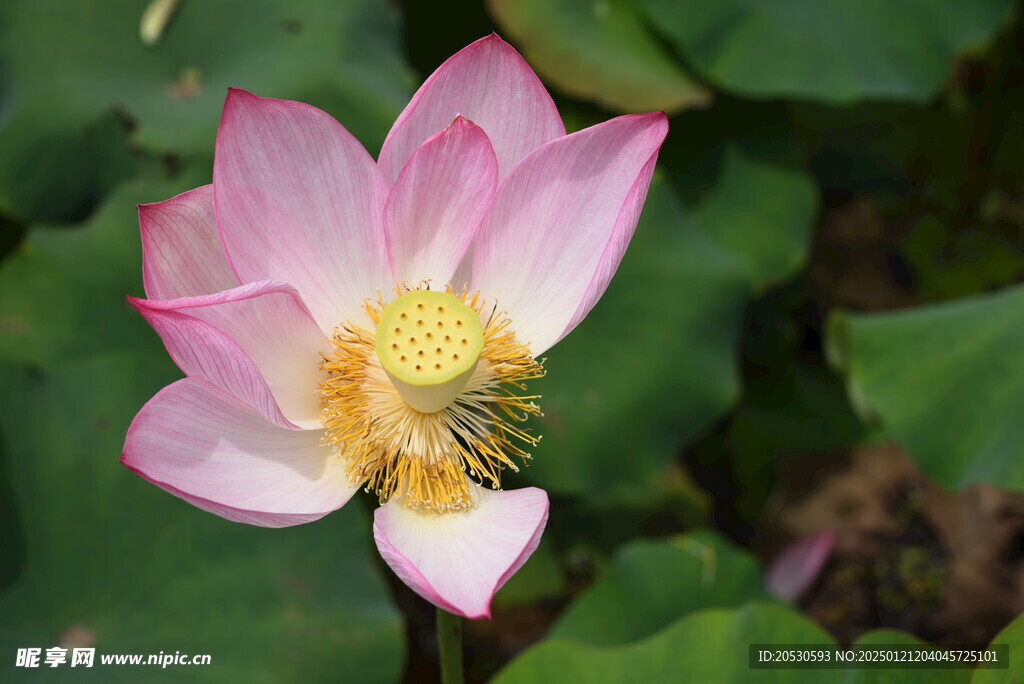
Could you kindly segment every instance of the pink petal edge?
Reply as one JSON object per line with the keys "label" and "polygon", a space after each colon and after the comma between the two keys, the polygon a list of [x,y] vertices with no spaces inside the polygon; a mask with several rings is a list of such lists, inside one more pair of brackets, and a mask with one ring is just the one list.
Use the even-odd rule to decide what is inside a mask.
{"label": "pink petal edge", "polygon": [[295,289],[288,284],[263,281],[208,295],[167,300],[129,299],[162,338],[171,356],[186,375],[202,377],[260,411],[266,419],[280,426],[295,429],[319,428],[321,405],[316,391],[320,375],[320,352],[328,345]]}
{"label": "pink petal edge", "polygon": [[143,279],[146,296],[152,299],[167,299],[208,294],[236,287],[239,283],[224,254],[217,231],[213,205],[213,185],[206,185],[180,194],[166,201],[137,205],[143,252]]}
{"label": "pink petal edge", "polygon": [[440,515],[409,510],[394,500],[377,509],[374,518],[374,538],[381,556],[401,580],[427,601],[451,613],[471,619],[490,619],[490,604],[494,595],[527,560],[537,547],[548,517],[549,502],[545,492],[534,487],[508,491],[492,491],[472,484],[477,507],[467,512]]}
{"label": "pink petal edge", "polygon": [[343,464],[335,458],[332,450],[319,444],[321,434],[316,431],[295,431],[274,426],[249,407],[200,378],[184,378],[163,389],[140,410],[128,430],[121,462],[139,475],[175,495],[203,509],[233,521],[276,528],[313,521],[344,505],[359,486],[350,482]]}
{"label": "pink petal edge", "polygon": [[405,282],[416,283],[429,280],[440,288],[448,283],[473,239],[497,187],[497,162],[489,141],[482,129],[459,115],[444,130],[428,139],[413,154],[392,188],[385,204],[385,229],[393,273]]}
{"label": "pink petal edge", "polygon": [[541,82],[517,51],[494,33],[474,42],[445,61],[422,85],[396,120],[382,147],[378,163],[386,182],[393,183],[416,149],[426,140],[445,127],[460,114],[482,128],[489,137],[497,159],[499,179],[505,176],[526,154],[549,141],[565,135],[565,129],[554,103]]}
{"label": "pink petal edge", "polygon": [[548,143],[528,155],[499,185],[490,211],[482,223],[475,241],[471,287],[496,300],[498,307],[506,312],[520,342],[529,345],[534,356],[543,353],[580,321],[604,291],[622,257],[635,228],[659,150],[669,128],[664,113],[621,116]]}
{"label": "pink petal edge", "polygon": [[162,339],[171,358],[186,376],[204,379],[260,412],[266,420],[280,427],[291,429],[302,429],[286,417],[262,375],[249,358],[234,341],[204,321],[173,311],[146,308],[145,301],[129,297],[129,301],[143,316]]}
{"label": "pink petal edge", "polygon": [[388,189],[371,157],[344,127],[320,109],[298,102],[257,97],[243,90],[232,88],[227,95],[217,138],[214,168],[214,201],[218,231],[230,263],[240,282],[275,279],[295,285],[325,335],[346,320],[369,324],[362,302],[394,286],[387,258],[383,224],[383,208]]}
{"label": "pink petal edge", "polygon": [[620,264],[637,226],[642,209],[645,203],[658,156],[657,150],[642,169],[622,206],[611,235],[599,260],[593,276],[577,308],[569,322],[554,342],[552,346],[569,334],[586,316],[603,295]]}

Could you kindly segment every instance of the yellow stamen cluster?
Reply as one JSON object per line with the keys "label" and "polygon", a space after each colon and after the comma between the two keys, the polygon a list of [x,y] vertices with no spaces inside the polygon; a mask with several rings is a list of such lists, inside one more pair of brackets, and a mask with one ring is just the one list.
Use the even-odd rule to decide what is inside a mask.
{"label": "yellow stamen cluster", "polygon": [[[323,404],[322,421],[326,429],[325,443],[338,446],[339,457],[346,461],[348,473],[354,482],[365,482],[367,491],[376,493],[382,503],[396,496],[412,509],[426,508],[441,513],[472,508],[467,474],[477,480],[490,479],[493,488],[500,487],[500,470],[519,470],[512,457],[528,460],[531,456],[518,445],[536,445],[538,439],[517,424],[540,412],[535,395],[520,396],[526,389],[524,382],[544,376],[544,371],[525,346],[516,343],[507,319],[494,309],[483,322],[484,301],[476,294],[463,293],[453,295],[473,310],[483,323],[484,344],[476,369],[452,403],[438,411],[426,413],[414,409],[396,390],[375,353],[375,334],[349,322],[337,327],[321,367],[328,373],[319,386]],[[376,303],[367,302],[364,309],[377,324],[385,307],[381,296]],[[396,288],[396,296],[412,292],[414,288]]]}

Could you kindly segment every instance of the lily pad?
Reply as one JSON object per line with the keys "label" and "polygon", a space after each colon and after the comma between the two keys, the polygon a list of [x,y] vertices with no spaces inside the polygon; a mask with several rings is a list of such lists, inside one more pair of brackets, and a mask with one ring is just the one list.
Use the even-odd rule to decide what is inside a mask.
{"label": "lily pad", "polygon": [[[11,0],[0,4],[0,62],[6,75],[0,98],[6,104],[0,135],[24,154],[0,155],[0,210],[24,219],[59,219],[54,207],[73,207],[104,187],[94,167],[75,161],[84,131],[115,112],[131,124],[134,143],[144,149],[188,157],[211,158],[223,100],[229,86],[242,87],[263,96],[302,100],[332,113],[371,150],[376,150],[408,98],[412,79],[401,57],[398,14],[389,4],[364,0],[321,0],[292,4],[263,0],[180,3],[153,47],[142,44],[138,31],[147,0],[112,0],[101,4],[36,0]],[[63,192],[52,186],[53,159],[71,160],[62,174]],[[43,149],[47,152],[35,158],[29,152]]]}
{"label": "lily pad", "polygon": [[763,468],[772,464],[774,459],[783,455],[852,446],[863,439],[866,432],[848,402],[842,382],[823,368],[799,363],[783,363],[747,385],[743,401],[730,425],[728,435],[729,447],[736,457],[736,465],[744,475],[756,475],[763,478]]}
{"label": "lily pad", "polygon": [[1024,443],[1024,423],[1020,419],[1020,407],[1024,405],[1024,356],[1020,353],[1024,332],[1024,287],[1012,287],[1002,291],[909,310],[880,314],[834,313],[828,324],[828,344],[831,363],[845,375],[852,403],[864,419],[879,421],[886,432],[906,449],[923,470],[943,486],[955,489],[980,481],[1024,491],[1024,462],[1020,457],[1020,444]]}
{"label": "lily pad", "polygon": [[[838,646],[830,634],[790,607],[764,601],[765,594],[758,562],[749,554],[733,547],[712,532],[698,531],[682,537],[665,540],[635,541],[624,547],[594,586],[570,605],[545,639],[516,658],[493,680],[500,684],[573,680],[604,683],[642,681],[731,683],[746,682],[848,684],[888,684],[907,680],[907,671],[896,669],[811,668],[759,669],[749,667],[750,644],[806,645],[810,649]],[[911,634],[891,630],[877,630],[858,637],[855,646],[923,644]],[[971,670],[914,670],[913,681],[934,684],[967,684]]]}
{"label": "lily pad", "polygon": [[527,481],[564,494],[587,494],[590,502],[637,500],[649,495],[674,454],[738,401],[740,390],[738,349],[743,310],[752,295],[775,280],[791,275],[806,259],[817,201],[812,181],[798,172],[750,157],[731,147],[723,156],[717,185],[696,206],[686,206],[663,176],[654,179],[640,223],[620,267],[605,295],[582,324],[547,354],[547,377],[529,386],[540,393],[544,418],[536,422],[542,439],[529,466],[509,481]]}
{"label": "lily pad", "polygon": [[749,668],[748,645],[757,643],[814,644],[834,644],[827,633],[791,609],[769,604],[752,603],[741,608],[698,611],[680,619],[651,637],[622,646],[598,646],[564,638],[547,639],[529,649],[509,664],[493,681],[497,684],[558,681],[617,682],[712,682],[716,684],[776,682],[806,683],[839,682],[842,674],[838,671],[802,669],[773,670]]}
{"label": "lily pad", "polygon": [[940,93],[958,54],[986,43],[1007,23],[1016,4],[1013,0],[847,0],[843,2],[808,2],[804,0],[722,0],[714,3],[697,0],[637,0],[653,27],[671,42],[697,73],[728,92],[751,98],[798,98],[843,105],[866,99],[900,99],[925,103]]}
{"label": "lily pad", "polygon": [[564,638],[600,646],[609,646],[637,641],[655,633],[688,613],[705,608],[734,608],[753,600],[769,600],[763,581],[759,563],[751,554],[736,548],[713,532],[703,530],[664,540],[637,540],[624,546],[597,582],[570,605],[549,632],[549,638]]}
{"label": "lily pad", "polygon": [[802,172],[753,160],[735,147],[727,147],[724,154],[723,169],[716,184],[691,211],[689,217],[711,239],[742,262],[752,289],[757,293],[796,274],[806,261],[812,236],[813,223],[817,213],[817,190],[813,182]]}
{"label": "lily pad", "polygon": [[[1016,619],[993,638],[991,645],[1002,644],[1008,645],[1010,657],[1015,659],[1010,664],[1015,663],[1024,648],[1024,614]],[[971,680],[971,684],[1007,684],[1014,681],[1008,677],[1009,671],[1004,669],[986,668],[978,668]]]}
{"label": "lily pad", "polygon": [[[835,640],[817,625],[789,607],[753,602],[738,608],[700,610],[679,619],[650,637],[624,645],[601,646],[564,637],[551,637],[530,648],[508,665],[493,681],[499,684],[516,684],[578,678],[582,681],[606,683],[644,681],[723,684],[755,682],[786,684],[793,682],[813,682],[817,684],[893,684],[910,681],[926,684],[966,684],[972,675],[970,669],[914,670],[910,680],[906,669],[807,668],[757,669],[749,667],[749,645],[754,644],[806,645],[811,650],[837,646]],[[897,645],[919,645],[924,643],[909,634],[891,630],[878,630],[859,637],[854,646]],[[1005,681],[1005,670],[990,670],[1004,679],[981,679],[985,684]]]}
{"label": "lily pad", "polygon": [[[136,169],[128,145],[128,134],[124,122],[112,111],[97,113],[95,119],[82,117],[79,113],[63,109],[60,102],[37,102],[32,105],[15,108],[10,119],[0,124],[4,142],[4,154],[0,156],[0,212],[25,220],[60,221],[78,221],[89,215],[105,192]],[[49,119],[50,125],[42,126]]]}
{"label": "lily pad", "polygon": [[[910,670],[897,667],[878,669],[851,669],[844,680],[844,684],[902,684],[910,680],[917,684],[965,684],[971,680],[972,671],[968,669],[918,669]],[[912,635],[898,630],[878,629],[862,635],[855,641],[854,646],[918,646],[927,644]]]}
{"label": "lily pad", "polygon": [[594,102],[613,111],[640,112],[663,110],[671,114],[688,109],[708,107],[712,100],[712,93],[691,79],[647,30],[630,0],[489,0],[488,7],[497,22],[522,51],[531,65],[546,82],[569,96]]}

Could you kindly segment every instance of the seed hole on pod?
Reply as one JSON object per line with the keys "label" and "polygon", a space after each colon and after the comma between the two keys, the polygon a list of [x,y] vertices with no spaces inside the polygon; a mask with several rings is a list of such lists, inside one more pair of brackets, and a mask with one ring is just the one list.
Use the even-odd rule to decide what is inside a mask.
{"label": "seed hole on pod", "polygon": [[442,349],[441,347],[437,347],[435,351],[436,354],[440,354],[442,353]]}
{"label": "seed hole on pod", "polygon": [[452,355],[453,360],[457,360],[459,359],[459,355],[456,353]]}
{"label": "seed hole on pod", "polygon": [[417,364],[415,368],[415,370],[420,371],[422,369],[421,365]]}
{"label": "seed hole on pod", "polygon": [[435,364],[435,369],[440,370],[442,368],[441,364],[437,363],[439,364]]}
{"label": "seed hole on pod", "polygon": [[466,346],[468,343],[467,339],[463,338],[461,341],[461,345]]}
{"label": "seed hole on pod", "polygon": [[401,334],[401,329],[400,327],[396,327],[393,331],[397,334]]}
{"label": "seed hole on pod", "polygon": [[451,342],[451,338],[449,335],[445,335],[444,340],[446,343],[450,343]]}
{"label": "seed hole on pod", "polygon": [[438,328],[443,328],[443,323],[442,321],[438,321],[436,325],[437,325]]}
{"label": "seed hole on pod", "polygon": [[406,313],[402,313],[401,312],[400,317],[403,321],[407,319],[407,315]]}
{"label": "seed hole on pod", "polygon": [[410,336],[409,341],[411,344],[415,344],[416,342],[416,341],[415,337],[411,337]]}
{"label": "seed hole on pod", "polygon": [[404,355],[403,355],[401,356],[400,357],[400,361],[405,362],[407,359],[408,358]]}
{"label": "seed hole on pod", "polygon": [[443,314],[444,312],[444,308],[443,306],[439,306],[438,305],[437,310],[439,314]]}
{"label": "seed hole on pod", "polygon": [[421,357],[424,356],[424,352],[423,350],[419,350],[417,353],[417,355]]}
{"label": "seed hole on pod", "polygon": [[461,320],[456,320],[456,326],[458,327],[462,327],[463,323]]}
{"label": "seed hole on pod", "polygon": [[399,347],[397,343],[391,345],[392,350],[398,351]]}
{"label": "seed hole on pod", "polygon": [[418,303],[420,304],[417,304],[417,310],[421,311],[424,310],[424,306],[422,303]]}
{"label": "seed hole on pod", "polygon": [[429,339],[433,338],[432,337],[432,333],[428,332],[426,334],[426,338]]}

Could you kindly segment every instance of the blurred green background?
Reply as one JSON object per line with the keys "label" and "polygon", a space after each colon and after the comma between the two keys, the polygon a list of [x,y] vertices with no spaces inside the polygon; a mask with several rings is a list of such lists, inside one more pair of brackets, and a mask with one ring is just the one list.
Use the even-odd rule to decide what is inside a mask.
{"label": "blurred green background", "polygon": [[[147,0],[5,0],[0,3],[0,584],[0,681],[430,681],[437,678],[432,608],[394,579],[375,552],[369,528],[374,501],[360,499],[317,523],[281,530],[250,529],[198,511],[136,477],[117,463],[126,428],[146,399],[180,375],[155,335],[124,299],[143,292],[136,206],[210,182],[216,129],[227,86],[307,102],[331,113],[375,154],[414,90],[446,57],[493,30],[519,49],[550,90],[570,131],[628,112],[666,110],[671,127],[636,235],[605,297],[576,332],[549,352],[535,460],[509,486],[540,485],[553,499],[548,529],[536,554],[496,597],[493,621],[466,624],[466,671],[472,681],[889,682],[1004,682],[1012,671],[749,670],[748,643],[1006,643],[1023,655],[1024,565],[1024,49],[1020,6],[1011,0],[495,0],[482,4],[335,0],[182,0],[149,46],[139,36]],[[100,653],[210,653],[210,667],[16,669],[17,648],[92,645]],[[793,540],[824,529],[837,537],[830,558],[795,601],[779,599],[766,590],[762,565]]]}

